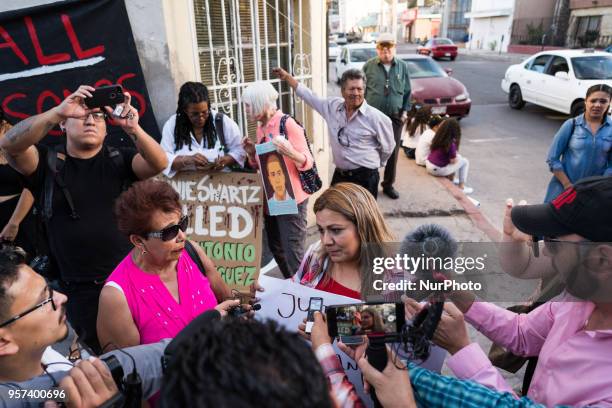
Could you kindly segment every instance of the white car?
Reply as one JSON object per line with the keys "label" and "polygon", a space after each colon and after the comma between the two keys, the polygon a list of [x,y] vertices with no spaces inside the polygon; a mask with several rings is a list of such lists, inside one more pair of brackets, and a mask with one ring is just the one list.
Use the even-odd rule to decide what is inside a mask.
{"label": "white car", "polygon": [[336,60],[337,58],[340,54],[340,48],[338,44],[334,42],[329,42],[328,51],[328,58],[329,62],[337,61]]}
{"label": "white car", "polygon": [[352,44],[348,44],[341,47],[340,54],[336,59],[335,68],[336,77],[339,82],[344,72],[350,69],[362,69],[363,65],[371,58],[377,56],[375,44],[366,43],[356,43]]}
{"label": "white car", "polygon": [[588,88],[596,84],[604,84],[612,86],[612,55],[605,52],[598,52],[591,50],[557,50],[540,52],[519,64],[509,66],[501,83],[502,88],[509,96],[509,106],[514,109],[521,109],[527,101],[572,116],[577,116],[585,111],[584,99]]}

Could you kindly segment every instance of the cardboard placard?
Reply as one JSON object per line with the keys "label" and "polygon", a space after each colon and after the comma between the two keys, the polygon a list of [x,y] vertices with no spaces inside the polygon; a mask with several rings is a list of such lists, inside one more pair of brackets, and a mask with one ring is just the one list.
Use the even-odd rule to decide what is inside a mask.
{"label": "cardboard placard", "polygon": [[259,175],[252,173],[226,172],[205,173],[199,172],[181,172],[171,179],[165,179],[179,194],[184,213],[190,215],[189,227],[186,232],[189,239],[199,244],[215,265],[226,283],[232,288],[248,294],[250,285],[258,280],[262,252],[263,194]]}

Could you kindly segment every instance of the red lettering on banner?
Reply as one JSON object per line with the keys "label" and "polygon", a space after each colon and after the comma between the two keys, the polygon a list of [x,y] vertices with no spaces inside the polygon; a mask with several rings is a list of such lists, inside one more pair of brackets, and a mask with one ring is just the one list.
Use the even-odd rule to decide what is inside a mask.
{"label": "red lettering on banner", "polygon": [[31,116],[24,113],[14,111],[9,107],[9,103],[15,99],[23,99],[27,97],[27,95],[22,93],[16,93],[10,95],[5,98],[2,104],[2,109],[4,110],[5,114],[15,118],[24,119],[29,118],[27,117]]}
{"label": "red lettering on banner", "polygon": [[[125,90],[134,98],[138,101],[139,107],[138,113],[141,118],[146,112],[146,101],[143,95],[137,92],[126,88]],[[123,74],[118,80],[117,83],[125,87],[122,83],[126,80],[137,76],[133,73]],[[132,101],[132,105],[134,105],[133,103]]]}
{"label": "red lettering on banner", "polygon": [[44,102],[47,98],[51,98],[55,103],[55,105],[53,106],[59,105],[62,101],[56,94],[49,90],[46,90],[41,93],[37,99],[36,105],[36,109],[37,113],[42,113],[43,111],[43,106]]}
{"label": "red lettering on banner", "polygon": [[70,55],[66,53],[60,53],[48,55],[44,55],[39,40],[36,30],[32,21],[31,17],[23,17],[26,25],[36,54],[36,56],[40,65],[47,65],[56,63],[65,62],[70,60]]}
{"label": "red lettering on banner", "polygon": [[105,47],[103,45],[99,45],[85,50],[82,49],[79,41],[68,15],[62,13],[61,19],[73,49],[78,59],[84,59],[89,58],[93,56],[101,54],[105,51]]}
{"label": "red lettering on banner", "polygon": [[27,58],[14,41],[8,32],[0,25],[0,34],[5,42],[0,44],[0,49],[5,48],[11,48],[16,55],[25,65],[29,65],[29,61]]}

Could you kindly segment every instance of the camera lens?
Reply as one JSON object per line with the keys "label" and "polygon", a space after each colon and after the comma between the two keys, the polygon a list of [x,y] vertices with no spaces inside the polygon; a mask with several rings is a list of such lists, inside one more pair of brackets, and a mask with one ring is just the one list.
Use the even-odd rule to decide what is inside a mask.
{"label": "camera lens", "polygon": [[111,93],[110,95],[110,99],[115,99],[116,97],[116,93]]}

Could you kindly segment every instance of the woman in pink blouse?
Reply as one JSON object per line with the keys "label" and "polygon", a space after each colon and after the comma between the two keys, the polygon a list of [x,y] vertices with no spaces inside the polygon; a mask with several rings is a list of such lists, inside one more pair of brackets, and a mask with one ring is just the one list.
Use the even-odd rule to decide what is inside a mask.
{"label": "woman in pink blouse", "polygon": [[238,300],[224,300],[231,297],[231,292],[211,261],[197,244],[192,243],[206,271],[201,271],[185,249],[187,242],[185,231],[189,222],[187,217],[182,215],[178,194],[169,184],[160,181],[146,180],[137,183],[120,195],[115,204],[115,213],[119,230],[128,236],[134,247],[108,278],[100,295],[97,325],[100,344],[106,349],[121,348],[142,344],[153,343],[165,338],[172,338],[192,320],[207,309],[215,308],[223,314],[231,307],[239,304]]}
{"label": "woman in pink blouse", "polygon": [[[304,243],[306,239],[306,213],[309,194],[303,190],[298,171],[305,171],[313,168],[313,158],[308,148],[303,128],[291,117],[285,117],[284,135],[281,134],[281,123],[285,114],[277,108],[278,91],[268,82],[260,81],[252,84],[246,88],[242,96],[246,111],[250,120],[257,122],[257,143],[272,142],[282,157],[285,164],[298,207],[298,214],[270,216],[266,208],[265,225],[267,243],[281,271],[286,278],[293,276],[298,269],[304,253]],[[247,153],[250,166],[261,169],[255,151],[255,144],[246,136],[243,140],[243,147]]]}

